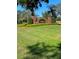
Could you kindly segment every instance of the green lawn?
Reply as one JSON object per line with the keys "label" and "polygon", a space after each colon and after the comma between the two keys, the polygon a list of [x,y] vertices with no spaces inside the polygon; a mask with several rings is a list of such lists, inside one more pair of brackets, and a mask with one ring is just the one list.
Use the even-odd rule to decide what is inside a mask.
{"label": "green lawn", "polygon": [[17,53],[18,59],[24,59],[22,58],[26,55],[24,54],[29,50],[25,48],[29,45],[30,45],[34,44],[38,42],[45,42],[46,44],[53,45],[57,45],[57,43],[59,43],[61,41],[60,34],[61,36],[60,31],[61,30],[60,25],[44,25],[44,26],[30,27],[18,27],[17,30]]}

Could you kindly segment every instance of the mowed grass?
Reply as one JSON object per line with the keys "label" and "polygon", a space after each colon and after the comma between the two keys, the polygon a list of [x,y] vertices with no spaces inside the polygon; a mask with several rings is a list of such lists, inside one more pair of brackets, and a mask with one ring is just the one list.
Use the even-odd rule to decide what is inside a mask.
{"label": "mowed grass", "polygon": [[23,58],[26,54],[26,53],[28,50],[26,47],[30,45],[32,45],[39,42],[43,42],[50,45],[56,45],[61,41],[60,34],[61,36],[61,32],[60,29],[61,31],[60,25],[44,25],[44,26],[30,27],[18,27],[17,30],[17,55],[18,59],[23,59]]}

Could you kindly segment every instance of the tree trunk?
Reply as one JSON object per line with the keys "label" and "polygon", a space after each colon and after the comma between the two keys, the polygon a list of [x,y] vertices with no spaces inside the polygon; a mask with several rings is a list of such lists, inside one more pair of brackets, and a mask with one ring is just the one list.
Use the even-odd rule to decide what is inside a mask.
{"label": "tree trunk", "polygon": [[35,16],[31,16],[32,20],[33,20],[33,24],[36,24],[36,17]]}
{"label": "tree trunk", "polygon": [[52,18],[48,16],[48,20],[47,18],[48,24],[52,24]]}
{"label": "tree trunk", "polygon": [[33,21],[33,24],[36,24],[36,20],[37,20],[34,14],[34,11],[32,11],[32,16],[31,17]]}
{"label": "tree trunk", "polygon": [[56,21],[55,19],[57,18],[55,11],[51,9],[52,16],[53,22],[57,22]]}

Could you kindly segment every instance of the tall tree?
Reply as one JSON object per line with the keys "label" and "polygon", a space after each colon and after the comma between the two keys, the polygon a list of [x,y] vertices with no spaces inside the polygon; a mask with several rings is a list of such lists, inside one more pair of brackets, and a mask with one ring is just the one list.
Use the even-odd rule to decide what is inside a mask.
{"label": "tall tree", "polygon": [[53,17],[56,18],[57,17],[55,12],[56,10],[56,5],[51,5],[49,6],[50,12],[51,12]]}
{"label": "tall tree", "polygon": [[20,23],[22,23],[23,15],[22,17],[22,12],[21,11],[17,11],[17,21],[18,25]]}
{"label": "tall tree", "polygon": [[41,7],[42,6],[41,2],[45,2],[48,3],[50,1],[48,0],[17,0],[17,4],[19,4],[23,7],[27,9],[30,9],[32,12],[33,17],[34,15],[34,9],[36,9],[40,6]]}
{"label": "tall tree", "polygon": [[50,5],[48,6],[50,10],[50,11],[47,12],[52,14],[53,21],[56,22],[57,15],[56,14],[56,10],[57,6],[55,5]]}
{"label": "tall tree", "polygon": [[61,4],[60,3],[56,5],[56,10],[59,16],[60,15],[61,17]]}
{"label": "tall tree", "polygon": [[31,11],[30,10],[26,10],[24,11],[17,11],[17,21],[25,22],[29,23],[30,20],[28,19],[31,18]]}
{"label": "tall tree", "polygon": [[[31,10],[33,18],[34,19],[35,19],[34,14],[34,10],[37,9],[37,8],[42,6],[42,3],[41,2],[49,3],[49,0],[17,0],[17,4],[22,6],[23,8]],[[50,12],[51,12],[53,17],[56,18],[57,18],[55,11],[57,11],[55,9],[55,5],[51,6],[49,6]]]}

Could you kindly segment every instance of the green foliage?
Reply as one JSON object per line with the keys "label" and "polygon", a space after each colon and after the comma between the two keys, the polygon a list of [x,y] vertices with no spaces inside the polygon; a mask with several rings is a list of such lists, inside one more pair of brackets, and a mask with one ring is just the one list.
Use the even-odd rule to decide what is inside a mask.
{"label": "green foliage", "polygon": [[18,24],[18,27],[35,27],[42,26],[51,25],[49,24]]}
{"label": "green foliage", "polygon": [[61,15],[61,4],[60,3],[56,5],[56,12],[59,12],[57,13]]}
{"label": "green foliage", "polygon": [[52,17],[57,18],[56,13],[56,5],[49,5],[49,9],[50,9],[49,13],[52,13]]}
{"label": "green foliage", "polygon": [[[61,59],[61,44],[58,44],[57,46],[46,45],[44,42],[41,42],[41,43],[36,43],[36,44],[27,47],[29,50],[28,54],[31,54],[31,56],[30,57],[28,57],[29,59],[33,59],[33,57],[31,57],[31,56],[36,56],[35,59],[37,58],[37,59],[40,58],[40,59],[43,59],[43,58],[45,59],[46,58],[46,59],[50,59],[53,58],[53,59]],[[26,59],[27,58],[27,56],[24,59]],[[38,58],[37,58],[38,57]]]}
{"label": "green foliage", "polygon": [[54,22],[55,24],[57,16],[56,14],[57,10],[57,5],[49,5],[49,9],[51,10],[45,12],[42,14],[44,18],[48,18],[46,17],[51,16],[52,18],[52,22]]}
{"label": "green foliage", "polygon": [[27,20],[27,24],[32,24],[33,22],[31,17],[30,16]]}
{"label": "green foliage", "polygon": [[23,7],[27,9],[30,9],[32,11],[32,15],[34,15],[34,9],[37,9],[39,4],[40,8],[42,6],[41,2],[43,1],[47,3],[50,1],[46,0],[18,0],[17,4],[19,4]]}
{"label": "green foliage", "polygon": [[23,23],[22,20],[17,20],[17,24],[22,24]]}
{"label": "green foliage", "polygon": [[28,2],[28,0],[18,0],[18,2],[23,3]]}
{"label": "green foliage", "polygon": [[57,17],[56,20],[57,21],[61,21],[61,17]]}
{"label": "green foliage", "polygon": [[17,23],[19,24],[23,23],[27,23],[30,24],[28,23],[32,24],[31,13],[31,11],[27,10],[25,11],[18,11],[17,14]]}

